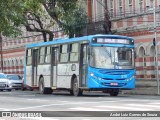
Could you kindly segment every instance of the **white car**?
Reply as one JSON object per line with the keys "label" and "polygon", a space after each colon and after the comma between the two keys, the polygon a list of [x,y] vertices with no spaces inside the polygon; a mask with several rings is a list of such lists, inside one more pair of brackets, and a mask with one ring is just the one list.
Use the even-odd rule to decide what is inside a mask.
{"label": "white car", "polygon": [[6,90],[11,91],[13,89],[9,87],[9,80],[5,74],[1,73],[0,74],[0,91]]}
{"label": "white car", "polygon": [[23,82],[21,77],[19,75],[15,74],[6,74],[7,79],[9,80],[8,83],[9,88],[14,89],[22,89],[22,82]]}

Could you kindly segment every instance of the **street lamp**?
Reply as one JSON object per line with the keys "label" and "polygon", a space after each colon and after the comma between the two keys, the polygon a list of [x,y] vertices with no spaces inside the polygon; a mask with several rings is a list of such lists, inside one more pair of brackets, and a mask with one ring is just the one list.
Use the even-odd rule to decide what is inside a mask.
{"label": "street lamp", "polygon": [[[157,87],[157,94],[159,95],[160,94],[159,91],[160,93],[159,88],[159,76],[158,63],[158,55],[157,42],[157,32],[156,19],[156,12],[155,3],[154,1],[154,6],[152,10],[153,10],[154,20],[154,35],[153,42],[155,49],[155,58],[156,60],[155,61],[156,73]],[[147,5],[147,7],[148,7],[148,6]],[[150,9],[149,8],[149,10],[150,10]]]}

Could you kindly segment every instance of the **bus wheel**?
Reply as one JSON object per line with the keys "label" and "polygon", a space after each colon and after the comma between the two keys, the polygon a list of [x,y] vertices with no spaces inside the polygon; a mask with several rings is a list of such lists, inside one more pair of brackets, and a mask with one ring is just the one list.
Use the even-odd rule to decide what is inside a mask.
{"label": "bus wheel", "polygon": [[73,83],[73,88],[72,86],[73,90],[73,95],[76,96],[81,96],[83,91],[79,88],[78,87],[78,82],[77,78],[74,78]]}
{"label": "bus wheel", "polygon": [[52,94],[53,90],[50,88],[46,88],[47,90],[47,94]]}
{"label": "bus wheel", "polygon": [[70,92],[70,95],[74,95],[73,92],[73,90],[68,91]]}
{"label": "bus wheel", "polygon": [[33,88],[31,87],[30,86],[29,91],[33,91]]}
{"label": "bus wheel", "polygon": [[118,96],[119,92],[112,92],[114,91],[110,92],[110,96]]}

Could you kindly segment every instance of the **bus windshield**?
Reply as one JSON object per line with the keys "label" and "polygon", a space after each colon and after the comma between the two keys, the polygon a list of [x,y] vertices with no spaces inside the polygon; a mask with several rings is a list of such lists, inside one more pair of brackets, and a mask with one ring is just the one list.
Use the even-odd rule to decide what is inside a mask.
{"label": "bus windshield", "polygon": [[119,47],[91,47],[90,56],[90,66],[93,67],[97,68],[112,69],[132,69],[134,66],[134,53],[133,48]]}

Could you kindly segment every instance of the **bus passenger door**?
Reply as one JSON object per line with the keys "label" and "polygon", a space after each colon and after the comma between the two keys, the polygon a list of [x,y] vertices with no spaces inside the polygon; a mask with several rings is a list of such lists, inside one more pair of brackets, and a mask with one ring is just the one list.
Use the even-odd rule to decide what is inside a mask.
{"label": "bus passenger door", "polygon": [[87,68],[88,62],[88,58],[87,60],[88,56],[87,52],[88,50],[88,44],[81,44],[80,55],[80,66],[79,64],[80,68],[79,67],[80,71],[79,69],[80,74],[79,72],[80,77],[79,81],[80,79],[79,86],[82,87],[86,87],[87,85],[87,70],[88,66]]}
{"label": "bus passenger door", "polygon": [[37,72],[38,58],[38,49],[33,49],[33,53],[32,62],[32,86],[36,86],[37,84]]}
{"label": "bus passenger door", "polygon": [[57,81],[56,83],[57,79],[57,68],[58,54],[58,47],[52,47],[51,58],[51,87],[56,87]]}

